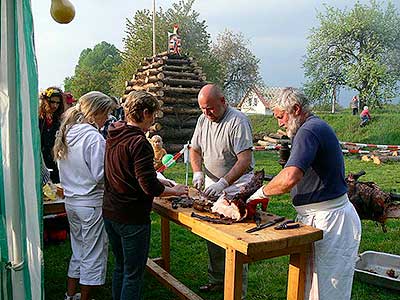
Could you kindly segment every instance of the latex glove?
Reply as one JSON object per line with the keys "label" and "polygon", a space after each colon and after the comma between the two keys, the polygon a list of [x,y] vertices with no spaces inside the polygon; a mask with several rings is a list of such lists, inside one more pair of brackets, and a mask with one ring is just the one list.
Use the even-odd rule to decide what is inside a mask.
{"label": "latex glove", "polygon": [[260,202],[263,209],[261,210],[266,211],[269,202],[269,198],[264,194],[263,190],[263,186],[260,188],[252,195],[249,198],[246,202],[247,217],[250,218],[254,216],[256,212],[257,206]]}
{"label": "latex glove", "polygon": [[204,184],[205,180],[203,172],[199,171],[193,173],[193,178],[192,183],[195,188],[199,190],[201,190]]}
{"label": "latex glove", "polygon": [[214,197],[220,195],[225,188],[229,186],[229,184],[223,177],[221,178],[220,178],[218,182],[214,183],[205,189],[204,193],[207,197],[208,196]]}

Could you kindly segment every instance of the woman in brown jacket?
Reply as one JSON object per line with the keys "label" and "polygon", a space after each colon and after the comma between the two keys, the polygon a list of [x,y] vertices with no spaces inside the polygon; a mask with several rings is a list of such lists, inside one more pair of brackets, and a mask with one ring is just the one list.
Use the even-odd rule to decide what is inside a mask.
{"label": "woman in brown jacket", "polygon": [[188,187],[181,185],[168,187],[158,180],[154,166],[154,153],[151,145],[145,135],[149,128],[154,122],[155,116],[160,108],[157,99],[148,93],[140,91],[133,91],[128,96],[124,106],[126,121],[117,122],[110,125],[108,138],[106,142],[105,167],[105,189],[103,205],[103,216],[106,228],[115,258],[115,266],[113,275],[112,292],[114,300],[139,300],[141,296],[144,272],[148,254],[150,239],[150,214],[153,198],[158,196],[183,195],[188,193]]}

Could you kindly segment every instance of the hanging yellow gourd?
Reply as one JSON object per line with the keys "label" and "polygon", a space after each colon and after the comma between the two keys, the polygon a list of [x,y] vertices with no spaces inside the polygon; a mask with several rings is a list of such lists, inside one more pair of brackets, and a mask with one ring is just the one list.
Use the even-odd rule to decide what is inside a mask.
{"label": "hanging yellow gourd", "polygon": [[52,0],[51,2],[51,6],[50,11],[52,18],[57,22],[62,24],[66,24],[72,21],[75,15],[75,10],[73,5],[70,1],[66,0]]}

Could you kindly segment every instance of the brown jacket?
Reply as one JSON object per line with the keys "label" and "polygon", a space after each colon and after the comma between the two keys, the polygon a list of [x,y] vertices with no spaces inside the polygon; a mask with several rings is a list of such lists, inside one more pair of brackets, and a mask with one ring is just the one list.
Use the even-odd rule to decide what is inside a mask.
{"label": "brown jacket", "polygon": [[109,135],[106,142],[105,165],[105,186],[103,206],[103,217],[122,224],[143,224],[150,223],[150,214],[153,198],[160,195],[164,191],[165,187],[158,181],[154,167],[154,153],[151,145],[140,128],[128,125],[126,122],[118,122],[111,125],[109,129]]}

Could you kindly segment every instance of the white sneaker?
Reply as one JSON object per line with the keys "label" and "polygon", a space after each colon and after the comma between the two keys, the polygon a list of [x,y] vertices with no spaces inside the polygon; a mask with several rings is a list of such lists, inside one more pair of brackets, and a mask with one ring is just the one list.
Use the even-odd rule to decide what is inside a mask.
{"label": "white sneaker", "polygon": [[72,296],[68,296],[67,293],[65,293],[64,298],[64,300],[80,300],[81,298],[81,293],[76,293],[76,294]]}

